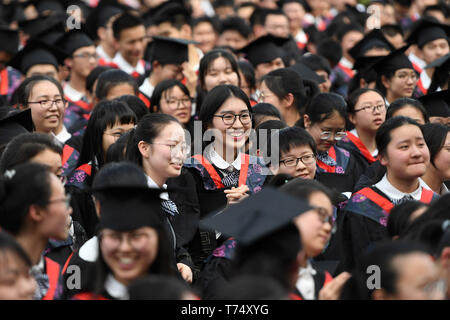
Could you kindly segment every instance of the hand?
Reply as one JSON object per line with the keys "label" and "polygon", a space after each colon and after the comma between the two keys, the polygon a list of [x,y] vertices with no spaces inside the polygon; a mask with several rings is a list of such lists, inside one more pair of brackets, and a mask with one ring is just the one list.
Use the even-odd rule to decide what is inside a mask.
{"label": "hand", "polygon": [[182,263],[177,263],[177,267],[179,272],[180,272],[182,277],[186,282],[191,283],[192,283],[193,274],[191,268],[188,266]]}
{"label": "hand", "polygon": [[249,189],[247,185],[240,185],[242,186],[236,188],[232,187],[231,189],[225,190],[223,191],[226,195],[227,201],[227,205],[229,205],[237,203],[248,197],[247,191],[248,193]]}
{"label": "hand", "polygon": [[322,288],[319,292],[319,300],[338,300],[342,291],[342,289],[347,280],[351,277],[351,274],[347,272],[343,272]]}

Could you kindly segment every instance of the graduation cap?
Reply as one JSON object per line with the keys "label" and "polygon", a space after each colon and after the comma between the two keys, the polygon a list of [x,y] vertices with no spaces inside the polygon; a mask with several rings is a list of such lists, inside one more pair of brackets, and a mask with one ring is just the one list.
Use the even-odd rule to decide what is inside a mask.
{"label": "graduation cap", "polygon": [[373,66],[374,70],[376,71],[378,76],[385,75],[390,73],[394,73],[396,70],[406,68],[415,70],[414,69],[412,64],[408,58],[404,53],[408,47],[407,45],[394,51],[389,54],[390,55],[385,56],[376,62]]}
{"label": "graduation cap", "polygon": [[441,91],[431,93],[418,98],[418,99],[424,106],[427,111],[429,117],[450,117],[450,98],[449,89]]}
{"label": "graduation cap", "polygon": [[377,74],[373,67],[376,62],[384,57],[385,56],[362,56],[355,60],[355,62],[353,68],[358,74],[360,78],[365,79],[367,83],[368,82],[376,81],[377,75]]}
{"label": "graduation cap", "polygon": [[114,16],[120,14],[128,9],[127,7],[121,4],[116,0],[102,0],[96,8],[92,10],[86,20],[86,28],[90,36],[94,39],[98,38],[97,33],[98,28],[102,27],[106,27],[107,22]]}
{"label": "graduation cap", "polygon": [[14,68],[18,70],[25,75],[30,68],[35,65],[40,64],[49,64],[55,66],[56,70],[58,70],[59,65],[62,65],[65,57],[65,53],[59,50],[59,49],[37,39],[31,38],[27,43],[25,47],[21,50],[10,60],[8,64]]}
{"label": "graduation cap", "polygon": [[65,13],[54,13],[52,14],[41,15],[34,19],[21,21],[19,23],[19,28],[25,33],[31,36],[37,37],[46,33],[50,31],[60,31],[65,32],[65,24],[67,17]]}
{"label": "graduation cap", "polygon": [[64,3],[60,0],[31,0],[30,2],[33,4],[39,13],[39,14],[50,11],[52,12],[56,12],[60,13],[65,12],[65,8]]}
{"label": "graduation cap", "polygon": [[255,68],[258,64],[270,62],[277,58],[281,58],[285,56],[285,52],[282,47],[290,38],[283,38],[274,36],[269,34],[258,38],[245,46],[244,48],[240,49],[240,51],[246,54],[247,58]]}
{"label": "graduation cap", "polygon": [[174,64],[179,65],[188,60],[188,44],[197,42],[189,40],[174,38],[156,36],[152,36],[153,40],[151,43],[150,56],[150,62],[157,61],[161,64]]}
{"label": "graduation cap", "polygon": [[152,18],[155,24],[159,24],[170,20],[177,16],[183,16],[188,24],[191,16],[191,12],[181,2],[177,1],[167,1],[158,6],[151,10],[154,12]]}
{"label": "graduation cap", "polygon": [[325,79],[321,76],[320,76],[314,71],[306,65],[302,63],[297,63],[287,68],[294,70],[302,77],[302,79],[310,80],[315,82],[318,84],[325,82]]}
{"label": "graduation cap", "polygon": [[248,245],[265,236],[279,229],[292,222],[292,219],[300,214],[312,209],[307,203],[299,199],[275,189],[271,187],[266,187],[261,191],[245,199],[238,203],[228,207],[220,213],[211,215],[202,220],[200,224],[206,228],[219,231],[225,234],[234,237],[240,244]]}
{"label": "graduation cap", "polygon": [[95,43],[93,41],[83,30],[73,29],[63,35],[55,42],[55,46],[61,48],[68,56],[72,56],[75,51],[80,48],[90,46],[95,46]]}
{"label": "graduation cap", "polygon": [[445,39],[449,42],[450,26],[439,23],[437,20],[430,17],[426,17],[417,21],[413,26],[410,34],[406,41],[406,42],[411,44],[413,43],[417,44],[420,49],[426,44],[437,39]]}
{"label": "graduation cap", "polygon": [[8,27],[2,26],[0,26],[0,51],[4,51],[8,53],[13,55],[17,53],[19,46],[19,35],[17,30],[13,30]]}
{"label": "graduation cap", "polygon": [[33,131],[34,129],[30,108],[22,111],[18,111],[17,109],[10,107],[2,107],[0,113],[0,145],[4,145],[8,143],[15,137],[23,133],[28,133]]}
{"label": "graduation cap", "polygon": [[366,52],[374,48],[384,48],[391,52],[395,50],[393,46],[385,37],[380,29],[373,29],[372,31],[365,35],[363,39],[356,43],[349,51],[349,53],[355,60],[360,57],[365,55]]}
{"label": "graduation cap", "polygon": [[100,209],[100,221],[99,225],[101,229],[106,228],[112,229],[118,231],[128,231],[147,226],[155,228],[161,228],[164,224],[160,194],[167,190],[149,188],[148,186],[125,185],[119,186],[106,186],[92,189],[92,192],[101,193],[104,200]]}

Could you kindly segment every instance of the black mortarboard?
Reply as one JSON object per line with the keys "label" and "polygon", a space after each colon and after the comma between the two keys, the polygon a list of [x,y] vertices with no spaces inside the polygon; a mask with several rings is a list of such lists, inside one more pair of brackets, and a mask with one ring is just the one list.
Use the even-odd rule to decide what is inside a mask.
{"label": "black mortarboard", "polygon": [[159,229],[164,225],[160,194],[167,190],[149,188],[145,186],[109,186],[91,190],[97,193],[101,193],[104,199],[100,208],[100,228],[107,228],[119,231],[128,231],[147,226]]}
{"label": "black mortarboard", "polygon": [[221,232],[236,239],[240,243],[246,245],[250,244],[292,222],[293,218],[307,211],[312,209],[307,203],[292,196],[270,187],[266,187],[261,191],[247,198],[236,204],[230,206],[221,212],[217,214],[210,215],[200,222],[203,227]]}
{"label": "black mortarboard", "polygon": [[22,111],[9,107],[2,107],[0,110],[0,145],[6,144],[10,141],[15,137],[23,133],[33,132],[33,125],[31,113],[31,109],[27,109]]}
{"label": "black mortarboard", "polygon": [[405,54],[405,52],[408,46],[403,47],[398,49],[392,52],[388,55],[377,61],[373,66],[374,70],[377,72],[378,76],[385,75],[390,73],[394,73],[396,70],[406,68],[414,70],[413,66],[411,62]]}
{"label": "black mortarboard", "polygon": [[439,39],[443,38],[449,40],[450,26],[439,23],[438,21],[430,17],[425,17],[415,22],[412,28],[411,32],[406,41],[408,43],[413,43],[418,44],[419,48],[423,47],[427,43]]}
{"label": "black mortarboard", "polygon": [[168,1],[151,10],[154,12],[152,19],[156,25],[168,21],[172,19],[176,16],[183,16],[188,24],[190,19],[191,13],[183,4],[178,1]]}
{"label": "black mortarboard", "polygon": [[282,58],[285,56],[285,52],[282,47],[290,38],[286,38],[276,37],[272,35],[267,35],[258,38],[250,43],[240,50],[241,52],[245,53],[247,58],[255,68],[258,64],[270,62],[277,58]]}
{"label": "black mortarboard", "polygon": [[376,62],[384,57],[385,56],[362,56],[355,60],[354,67],[353,65],[353,70],[356,70],[360,77],[360,78],[364,79],[368,82],[376,81],[377,75],[377,74],[373,67]]}
{"label": "black mortarboard", "polygon": [[8,53],[13,55],[17,53],[19,46],[19,35],[17,30],[13,30],[8,27],[2,26],[0,26],[0,51],[4,51]]}
{"label": "black mortarboard", "polygon": [[12,58],[8,64],[9,65],[18,70],[25,75],[31,66],[38,64],[50,64],[54,66],[58,71],[59,65],[62,65],[66,54],[58,49],[39,40],[31,38],[33,39],[28,40],[26,46],[21,50]]}
{"label": "black mortarboard", "polygon": [[63,51],[70,57],[73,53],[73,52],[80,48],[90,46],[95,46],[95,43],[93,41],[84,31],[75,29],[67,32],[63,35],[55,42],[55,46],[59,47]]}
{"label": "black mortarboard", "polygon": [[105,27],[110,18],[116,15],[121,13],[127,9],[125,6],[118,3],[117,0],[108,1],[102,0],[99,4],[95,9],[93,9],[87,18],[86,23],[86,29],[88,30],[89,34],[93,39],[97,39],[97,31],[99,27]]}
{"label": "black mortarboard", "polygon": [[429,117],[450,117],[450,96],[448,88],[447,90],[440,91],[425,95],[417,99],[424,105],[424,106],[427,111]]}
{"label": "black mortarboard", "polygon": [[42,15],[34,19],[26,20],[19,22],[19,28],[25,33],[29,35],[34,37],[39,36],[47,32],[52,31],[60,31],[64,32],[65,30],[66,15],[63,13],[54,13],[49,15]]}
{"label": "black mortarboard", "polygon": [[365,35],[363,39],[358,42],[349,50],[349,54],[356,60],[359,56],[364,56],[367,51],[374,48],[384,48],[391,52],[395,50],[391,43],[387,40],[383,34],[380,29],[373,29],[372,31]]}
{"label": "black mortarboard", "polygon": [[297,63],[287,68],[294,70],[301,76],[302,79],[310,80],[315,82],[318,84],[325,82],[325,79],[321,76],[320,76],[306,65],[302,63]]}
{"label": "black mortarboard", "polygon": [[161,64],[174,64],[179,65],[188,60],[188,44],[197,42],[188,40],[175,38],[164,37],[156,36],[152,36],[153,40],[151,45],[150,56],[150,61],[152,62],[156,60]]}
{"label": "black mortarboard", "polygon": [[43,13],[47,11],[55,12],[59,13],[63,13],[65,12],[65,8],[63,2],[60,0],[32,0],[31,2],[33,3],[39,14]]}

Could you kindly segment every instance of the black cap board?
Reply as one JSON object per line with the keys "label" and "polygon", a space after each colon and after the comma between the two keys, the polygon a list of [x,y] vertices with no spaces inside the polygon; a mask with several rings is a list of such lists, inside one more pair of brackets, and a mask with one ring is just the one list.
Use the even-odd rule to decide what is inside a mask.
{"label": "black cap board", "polygon": [[55,45],[65,52],[68,56],[72,56],[75,51],[80,48],[90,46],[95,46],[95,44],[92,40],[86,33],[81,30],[73,29],[60,37],[55,43]]}
{"label": "black cap board", "polygon": [[443,38],[444,39],[449,40],[450,30],[450,26],[439,23],[438,21],[430,17],[425,17],[415,22],[412,28],[411,32],[406,41],[409,43],[413,43],[417,44],[421,48],[426,44],[432,41]]}
{"label": "black cap board", "polygon": [[59,12],[57,13],[65,12],[65,8],[63,2],[60,0],[33,0],[30,2],[32,2],[39,13],[40,14],[42,13],[51,11],[52,12]]}
{"label": "black cap board", "polygon": [[315,82],[318,84],[325,82],[325,79],[321,76],[320,76],[314,71],[305,64],[301,63],[297,63],[287,68],[294,70],[302,77],[302,79],[310,80]]}
{"label": "black cap board", "polygon": [[377,75],[377,74],[373,67],[376,62],[384,57],[385,56],[363,56],[356,59],[352,70],[356,70],[359,75],[360,78],[364,79],[368,82],[376,81]]}
{"label": "black cap board", "polygon": [[380,29],[373,29],[372,31],[365,35],[363,39],[358,42],[349,50],[349,54],[355,59],[365,55],[365,53],[371,49],[376,48],[384,48],[391,52],[395,50],[391,43],[387,40]]}
{"label": "black cap board", "polygon": [[151,42],[150,57],[150,62],[157,61],[161,64],[174,64],[179,65],[188,60],[188,44],[197,42],[188,40],[175,38],[163,37],[157,36],[153,36],[153,41]]}
{"label": "black cap board", "polygon": [[424,106],[427,111],[429,117],[450,117],[450,98],[449,89],[441,91],[434,92],[430,94],[425,95],[417,99],[424,105]]}
{"label": "black cap board", "polygon": [[127,7],[121,4],[116,0],[108,1],[103,0],[99,4],[95,9],[93,9],[87,18],[86,23],[86,28],[91,38],[96,39],[97,37],[97,30],[101,27],[105,27],[107,23],[112,17],[117,15],[127,10]]}
{"label": "black cap board", "polygon": [[240,243],[247,245],[253,243],[268,234],[292,222],[293,218],[307,211],[312,209],[307,203],[292,196],[270,187],[266,187],[261,191],[252,195],[238,203],[225,208],[225,210],[215,214],[210,215],[201,221],[199,225],[212,230],[216,230],[234,238]]}
{"label": "black cap board", "polygon": [[64,32],[65,30],[66,21],[67,17],[65,13],[54,13],[47,15],[41,15],[34,19],[21,21],[19,23],[19,28],[25,33],[31,36],[36,36],[44,34],[51,31],[60,31]]}
{"label": "black cap board", "polygon": [[277,58],[283,58],[286,54],[282,47],[290,38],[286,38],[276,37],[272,35],[267,35],[258,38],[250,43],[240,50],[241,52],[245,53],[247,58],[255,68],[258,64],[270,62]]}
{"label": "black cap board", "polygon": [[2,26],[0,26],[0,51],[4,51],[10,54],[14,55],[18,51],[19,45],[19,35],[17,30],[13,30],[8,27]]}
{"label": "black cap board", "polygon": [[0,114],[0,146],[8,143],[15,137],[21,134],[26,133],[32,132],[34,127],[32,121],[31,110],[30,108],[22,111],[18,111],[17,109],[9,107],[1,107]]}
{"label": "black cap board", "polygon": [[413,65],[404,52],[405,52],[408,47],[409,46],[405,46],[392,52],[388,55],[377,61],[373,66],[374,70],[376,71],[378,76],[385,75],[390,73],[394,73],[396,70],[406,68],[414,70]]}

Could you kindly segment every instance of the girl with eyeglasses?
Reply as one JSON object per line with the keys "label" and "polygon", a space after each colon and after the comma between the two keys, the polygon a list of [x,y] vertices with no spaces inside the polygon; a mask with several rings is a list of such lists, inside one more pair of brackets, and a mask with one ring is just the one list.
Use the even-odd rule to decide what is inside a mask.
{"label": "girl with eyeglasses", "polygon": [[161,113],[155,113],[144,116],[130,133],[126,149],[126,159],[142,167],[147,177],[148,185],[153,188],[166,189],[171,186],[185,189],[184,192],[166,192],[161,195],[161,204],[164,214],[163,218],[166,222],[167,231],[173,250],[178,269],[184,279],[188,282],[192,282],[194,273],[192,260],[186,248],[196,232],[198,221],[198,205],[195,191],[195,184],[191,176],[183,167],[189,148],[185,141],[185,132],[180,122],[173,116]]}
{"label": "girl with eyeglasses", "polygon": [[385,120],[386,114],[386,109],[384,99],[381,93],[374,89],[362,88],[353,92],[348,99],[348,105],[349,121],[355,128],[349,131],[346,136],[336,144],[350,152],[357,160],[364,171],[368,166],[376,161],[378,155],[378,151],[376,147],[375,136],[378,129]]}
{"label": "girl with eyeglasses", "polygon": [[409,200],[414,200],[429,203],[439,196],[429,189],[420,177],[425,174],[430,162],[430,154],[423,133],[423,129],[414,121],[406,117],[395,117],[386,121],[378,130],[376,136],[376,143],[379,153],[380,162],[386,169],[386,173],[380,181],[362,189],[353,194],[341,215],[340,225],[338,231],[342,240],[342,257],[345,270],[350,270],[359,263],[364,252],[376,242],[389,238],[386,227],[389,213],[394,206]]}
{"label": "girl with eyeglasses", "polygon": [[38,286],[33,298],[39,300],[54,300],[61,269],[60,264],[43,255],[50,239],[61,240],[66,240],[69,234],[71,208],[62,183],[56,175],[49,171],[48,167],[42,164],[29,162],[17,165],[0,175],[0,227],[11,234],[21,246],[30,258],[32,264],[31,273],[37,282]]}
{"label": "girl with eyeglasses", "polygon": [[[200,216],[203,217],[224,206],[229,202],[237,200],[245,196],[244,194],[257,192],[261,189],[266,177],[265,167],[261,160],[245,153],[245,149],[252,125],[252,112],[248,96],[239,88],[232,85],[220,85],[211,90],[206,97],[200,111],[199,117],[202,123],[204,145],[195,144],[202,139],[195,137],[194,145],[194,154],[185,165],[194,178],[200,209]],[[200,228],[195,240],[194,252],[196,267],[201,267],[205,258],[209,256],[222,240],[216,241],[216,235]]]}
{"label": "girl with eyeglasses", "polygon": [[333,93],[320,93],[313,98],[311,102],[307,107],[304,117],[304,126],[307,132],[313,137],[317,150],[317,167],[316,178],[330,188],[334,188],[340,192],[351,192],[358,176],[359,172],[355,158],[346,150],[336,145],[337,142],[343,139],[346,135],[346,130],[347,106],[345,101],[340,95]]}

